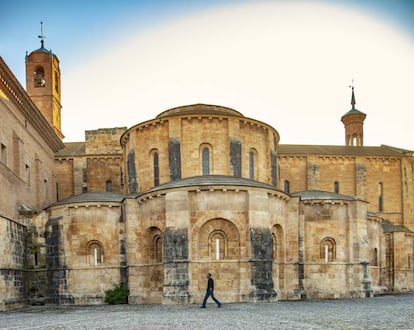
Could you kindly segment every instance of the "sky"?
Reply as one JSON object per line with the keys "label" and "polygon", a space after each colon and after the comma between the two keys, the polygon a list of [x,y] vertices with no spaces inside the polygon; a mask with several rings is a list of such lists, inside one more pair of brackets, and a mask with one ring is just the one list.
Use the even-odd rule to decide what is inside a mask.
{"label": "sky", "polygon": [[414,151],[414,1],[410,0],[272,0],[203,0],[156,0],[148,1],[70,0],[4,1],[0,2],[0,54],[25,88],[25,53],[40,48],[40,24],[42,20],[46,48],[52,50],[60,60],[62,95],[62,129],[66,142],[84,141],[84,131],[112,127],[129,127],[154,118],[161,112],[174,107],[197,103],[213,104],[233,108],[246,116],[269,124],[280,133],[280,144],[304,144],[345,145],[345,135],[341,117],[351,109],[351,85],[355,87],[356,108],[367,114],[364,126],[364,146],[390,145]]}

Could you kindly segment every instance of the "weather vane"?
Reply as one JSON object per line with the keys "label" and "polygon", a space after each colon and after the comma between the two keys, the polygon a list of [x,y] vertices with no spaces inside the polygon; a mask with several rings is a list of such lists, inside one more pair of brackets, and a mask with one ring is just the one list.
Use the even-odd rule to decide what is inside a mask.
{"label": "weather vane", "polygon": [[348,87],[353,89],[352,90],[354,89],[354,79],[352,79],[351,85]]}
{"label": "weather vane", "polygon": [[42,39],[41,40],[41,45],[43,48],[44,44],[44,39],[46,38],[43,33],[43,23],[42,21],[40,22],[41,26],[41,32],[39,36],[38,34],[38,38]]}
{"label": "weather vane", "polygon": [[352,108],[353,109],[355,109],[355,104],[356,104],[354,92],[354,79],[352,79],[352,82],[350,86],[349,86],[352,90],[351,102]]}

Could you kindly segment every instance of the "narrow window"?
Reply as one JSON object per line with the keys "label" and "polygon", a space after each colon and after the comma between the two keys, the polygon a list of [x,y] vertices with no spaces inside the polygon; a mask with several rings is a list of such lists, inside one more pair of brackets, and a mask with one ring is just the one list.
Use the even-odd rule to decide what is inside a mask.
{"label": "narrow window", "polygon": [[43,180],[44,192],[44,196],[45,200],[47,200],[49,195],[48,183],[47,179],[45,179]]}
{"label": "narrow window", "polygon": [[38,266],[39,264],[39,248],[35,247],[36,248],[33,248],[32,252],[34,260],[34,266]]}
{"label": "narrow window", "polygon": [[331,262],[335,260],[336,250],[336,244],[334,239],[332,238],[326,238],[324,239],[323,239],[320,245],[320,258],[324,260],[327,264],[327,262]]}
{"label": "narrow window", "polygon": [[225,258],[226,252],[226,238],[224,233],[220,231],[215,231],[210,235],[209,244],[210,256],[215,260],[221,260]]}
{"label": "narrow window", "polygon": [[202,174],[205,175],[209,175],[210,173],[210,166],[209,153],[209,149],[206,147],[204,147],[202,151]]}
{"label": "narrow window", "polygon": [[58,75],[56,71],[55,72],[55,82],[54,80],[55,84],[55,90],[58,94],[59,92],[59,84]]}
{"label": "narrow window", "polygon": [[378,210],[379,212],[383,212],[383,184],[381,181],[378,185]]}
{"label": "narrow window", "polygon": [[277,245],[278,243],[275,233],[272,233],[272,248],[273,246],[272,253],[272,258],[273,260],[277,260],[278,258],[278,247]]}
{"label": "narrow window", "polygon": [[378,266],[378,252],[377,248],[374,248],[372,254],[372,266]]}
{"label": "narrow window", "polygon": [[106,183],[106,191],[108,192],[112,192],[112,184],[111,180],[107,180]]}
{"label": "narrow window", "polygon": [[6,166],[7,164],[7,149],[5,145],[3,144],[1,144],[1,162],[5,164]]}
{"label": "narrow window", "polygon": [[30,185],[30,169],[29,165],[26,164],[25,166],[26,182],[29,187]]}
{"label": "narrow window", "polygon": [[103,262],[103,254],[102,247],[96,241],[89,244],[89,256],[90,264],[95,267],[96,267]]}
{"label": "narrow window", "polygon": [[100,250],[99,252],[99,247],[97,246],[93,246],[92,251],[93,249],[93,265],[96,266],[98,265],[98,257]]}
{"label": "narrow window", "polygon": [[284,192],[289,193],[290,193],[290,182],[287,180],[285,180],[284,183]]}
{"label": "narrow window", "polygon": [[255,178],[254,175],[255,157],[254,151],[250,151],[249,154],[249,177],[250,179],[254,179]]}
{"label": "narrow window", "polygon": [[340,182],[336,181],[334,183],[334,191],[335,193],[339,193],[339,183]]}
{"label": "narrow window", "polygon": [[154,238],[153,242],[154,252],[154,258],[156,262],[162,262],[163,258],[163,254],[162,250],[163,248],[163,244],[161,236],[157,235]]}
{"label": "narrow window", "polygon": [[160,184],[159,175],[159,156],[157,152],[154,152],[153,157],[153,163],[154,181],[154,186],[158,186]]}

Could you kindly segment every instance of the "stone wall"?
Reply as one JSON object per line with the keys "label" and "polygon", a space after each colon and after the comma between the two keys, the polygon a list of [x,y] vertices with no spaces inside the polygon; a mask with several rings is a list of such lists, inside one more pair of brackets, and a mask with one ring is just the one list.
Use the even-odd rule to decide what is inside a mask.
{"label": "stone wall", "polygon": [[14,221],[0,216],[0,237],[2,238],[0,241],[0,249],[2,252],[0,255],[0,311],[8,310],[24,306],[25,302],[26,302],[24,288],[24,262],[25,250],[24,241],[25,243],[26,230],[25,226]]}
{"label": "stone wall", "polygon": [[[365,297],[366,291],[372,289],[363,287],[363,263],[369,264],[368,227],[368,221],[361,216],[366,210],[366,203],[355,201],[313,200],[305,202],[303,206],[304,212],[304,244],[305,248],[304,261],[304,288],[308,298],[338,298]],[[371,237],[380,235],[382,229],[378,226],[370,228],[378,233],[371,233]]]}
{"label": "stone wall", "polygon": [[46,240],[47,248],[47,257],[49,296],[51,302],[63,304],[98,304],[104,303],[105,291],[113,288],[125,280],[125,248],[123,243],[125,230],[121,210],[120,203],[106,201],[86,203],[78,205],[66,204],[55,206],[50,209],[51,217],[46,225],[47,236]]}
{"label": "stone wall", "polygon": [[[122,137],[124,160],[134,150],[135,157],[136,178],[138,182],[139,191],[143,192],[154,186],[154,153],[158,153],[159,167],[159,183],[163,184],[179,177],[183,178],[202,175],[203,171],[202,158],[202,150],[206,148],[209,150],[209,163],[208,174],[213,175],[229,175],[239,177],[249,177],[252,172],[255,180],[276,185],[277,167],[275,154],[272,162],[271,157],[271,152],[276,152],[278,140],[277,132],[268,125],[243,117],[235,117],[211,114],[204,114],[192,116],[185,115],[152,120],[137,125],[129,129]],[[172,150],[179,147],[180,157]],[[125,162],[123,173],[129,173]],[[251,172],[249,165],[255,167]],[[180,165],[180,171],[176,167]],[[250,158],[251,152],[254,157]]]}
{"label": "stone wall", "polygon": [[273,242],[271,233],[268,228],[251,228],[250,232],[251,246],[251,257],[250,261],[251,271],[251,281],[255,289],[250,295],[254,301],[268,301],[276,299],[276,293],[274,289],[274,284],[272,278],[272,273],[273,267],[272,263],[273,251]]}
{"label": "stone wall", "polygon": [[102,128],[95,130],[85,130],[85,153],[88,155],[101,155],[120,154],[122,151],[120,143],[120,137],[126,129],[126,127],[117,127],[113,128]]}
{"label": "stone wall", "polygon": [[2,114],[2,119],[0,122],[0,146],[1,150],[0,165],[0,213],[9,218],[16,220],[18,219],[19,205],[32,210],[38,210],[56,201],[56,180],[54,168],[53,151],[48,145],[30,119],[26,112],[20,111],[20,107],[16,107],[5,95],[0,92],[0,110]]}
{"label": "stone wall", "polygon": [[117,192],[121,192],[122,189],[121,184],[121,157],[95,157],[93,158],[87,158],[86,161],[87,183],[87,191],[90,192],[108,191]]}
{"label": "stone wall", "polygon": [[189,273],[189,261],[190,263],[188,252],[188,228],[173,228],[167,227],[164,234],[164,273],[163,296],[163,303],[187,303],[191,301],[191,295],[189,291],[190,280]]}
{"label": "stone wall", "polygon": [[[133,199],[126,201],[126,226],[128,233],[128,255],[129,283],[131,292],[130,303],[159,302],[161,296],[163,303],[201,302],[205,293],[207,272],[213,274],[218,298],[224,302],[257,301],[267,301],[276,299],[276,289],[273,280],[273,242],[271,229],[278,221],[287,227],[290,222],[290,218],[297,210],[291,214],[286,208],[286,203],[280,197],[287,198],[286,194],[270,199],[265,191],[255,190],[249,191],[239,187],[219,187],[193,191],[191,188],[172,192],[143,195],[137,198],[138,203],[133,203]],[[283,281],[281,288],[285,297],[288,289],[290,297],[295,297],[298,285],[297,276],[298,272],[293,264],[297,259],[298,251],[293,241],[297,231],[297,226],[285,228],[286,234],[279,234],[279,255],[276,259],[281,274],[278,278],[278,282]],[[157,240],[159,236],[163,240],[162,263],[157,260]],[[249,224],[248,213],[256,218]],[[289,259],[284,254],[288,249],[283,248],[289,245]],[[289,281],[285,284],[285,271]],[[159,291],[159,286],[162,282],[163,291]],[[290,283],[292,273],[295,279]],[[285,265],[285,260],[289,260],[289,265]],[[159,269],[163,269],[163,274],[159,274]],[[255,209],[248,210],[249,205]],[[259,228],[251,227],[261,224]],[[290,241],[285,243],[285,237]]]}
{"label": "stone wall", "polygon": [[[400,157],[339,156],[309,155],[282,155],[278,155],[279,159],[280,178],[279,186],[283,188],[285,180],[289,181],[290,192],[309,190],[315,190],[334,191],[334,184],[338,181],[339,193],[346,195],[354,195],[365,201],[369,201],[368,211],[375,212],[380,216],[384,216],[395,224],[403,224],[403,214],[402,205],[409,205],[409,194],[412,188],[408,189],[403,200],[402,181],[406,181],[408,186],[412,186],[412,169],[406,170],[405,180],[402,175],[401,168],[402,161]],[[406,212],[407,219],[406,224],[411,227],[409,208]],[[382,206],[379,205],[380,195],[381,186],[382,188]]]}

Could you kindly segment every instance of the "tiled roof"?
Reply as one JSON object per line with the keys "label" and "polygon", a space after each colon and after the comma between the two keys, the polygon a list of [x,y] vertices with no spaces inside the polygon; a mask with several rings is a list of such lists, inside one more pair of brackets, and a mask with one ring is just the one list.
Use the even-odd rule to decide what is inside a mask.
{"label": "tiled roof", "polygon": [[124,200],[125,196],[126,195],[109,192],[90,192],[88,193],[84,193],[70,197],[68,198],[55,203],[50,206],[51,207],[59,205],[68,204],[78,203],[97,202],[115,202],[120,203]]}
{"label": "tiled roof", "polygon": [[205,176],[196,176],[173,181],[169,182],[153,188],[146,192],[152,192],[165,189],[170,189],[182,187],[197,186],[223,185],[232,186],[240,186],[255,187],[271,189],[277,189],[272,185],[245,178],[240,178],[232,176],[216,175],[207,175]]}
{"label": "tiled roof", "polygon": [[396,225],[395,225],[388,221],[383,221],[382,223],[382,227],[384,232],[413,232],[404,226]]}
{"label": "tiled roof", "polygon": [[292,193],[291,195],[300,197],[301,200],[347,200],[352,201],[357,200],[357,197],[353,196],[339,194],[331,192],[326,191],[314,190],[307,190],[305,191]]}
{"label": "tiled roof", "polygon": [[350,110],[342,117],[344,117],[349,115],[358,114],[363,115],[365,116],[366,114],[354,108]]}
{"label": "tiled roof", "polygon": [[195,104],[191,105],[182,106],[178,107],[167,110],[159,114],[156,118],[162,118],[175,116],[204,114],[205,115],[220,115],[231,116],[244,117],[241,113],[233,109],[226,107],[214,105],[202,104]]}
{"label": "tiled roof", "polygon": [[354,146],[344,146],[322,145],[304,145],[282,144],[277,147],[278,155],[321,155],[344,156],[367,156],[390,157],[400,157],[409,155],[413,155],[413,151],[382,145],[378,147],[364,146],[360,147]]}
{"label": "tiled roof", "polygon": [[55,157],[74,156],[81,155],[85,155],[85,142],[68,142],[63,144],[66,146],[55,154]]}

